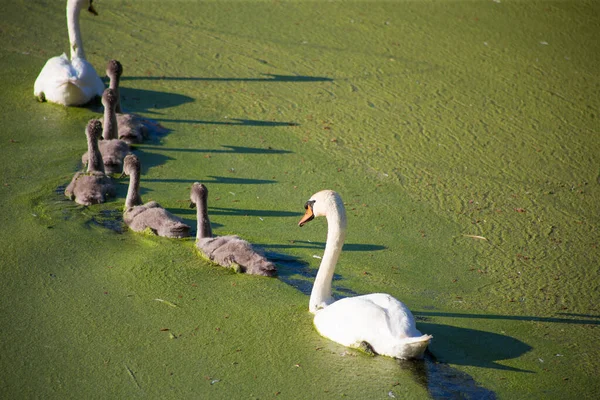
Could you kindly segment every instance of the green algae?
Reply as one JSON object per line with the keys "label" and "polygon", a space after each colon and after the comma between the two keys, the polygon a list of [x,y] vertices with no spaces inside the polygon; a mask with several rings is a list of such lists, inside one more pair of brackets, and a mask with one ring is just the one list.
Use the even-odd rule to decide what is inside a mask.
{"label": "green algae", "polygon": [[[0,73],[2,77],[0,184],[0,257],[2,270],[0,392],[5,398],[267,398],[390,398],[441,398],[459,390],[477,397],[524,398],[593,398],[598,391],[598,214],[598,108],[598,4],[590,1],[554,2],[251,2],[134,2],[105,0],[98,4],[99,17],[81,15],[84,44],[90,61],[100,73],[109,59],[118,58],[125,66],[121,92],[125,109],[152,118],[169,131],[134,149],[142,161],[141,190],[145,201],[155,200],[195,227],[195,211],[188,209],[190,184],[199,180],[210,188],[209,209],[216,235],[234,233],[265,248],[278,261],[279,279],[244,276],[210,264],[197,255],[192,240],[175,240],[129,233],[119,220],[127,185],[120,182],[116,199],[87,209],[65,200],[59,190],[70,181],[85,150],[84,126],[100,110],[39,104],[32,95],[33,82],[47,59],[68,49],[63,4],[15,1],[1,15]],[[320,337],[313,329],[306,295],[322,254],[326,231],[325,221],[300,229],[296,225],[308,196],[325,187],[339,191],[346,202],[350,227],[334,281],[337,295],[388,292],[408,303],[422,331],[435,335],[430,349],[437,361],[404,363],[347,349]]]}

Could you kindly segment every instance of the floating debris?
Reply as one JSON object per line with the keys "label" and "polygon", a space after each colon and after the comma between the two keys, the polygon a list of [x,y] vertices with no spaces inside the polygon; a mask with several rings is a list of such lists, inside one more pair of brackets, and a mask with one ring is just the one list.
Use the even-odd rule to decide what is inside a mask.
{"label": "floating debris", "polygon": [[178,306],[176,304],[166,300],[158,298],[157,298],[153,300],[158,301],[164,303],[169,306],[172,307],[177,308]]}
{"label": "floating debris", "polygon": [[488,241],[488,239],[482,236],[476,235],[463,234],[464,237],[467,237],[475,239],[483,240]]}

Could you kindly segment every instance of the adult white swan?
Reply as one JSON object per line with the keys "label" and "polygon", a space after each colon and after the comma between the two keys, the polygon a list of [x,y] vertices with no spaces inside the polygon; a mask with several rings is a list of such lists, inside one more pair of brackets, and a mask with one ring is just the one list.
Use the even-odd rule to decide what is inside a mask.
{"label": "adult white swan", "polygon": [[311,313],[315,314],[314,323],[317,330],[321,335],[345,346],[357,348],[366,347],[379,354],[402,359],[421,358],[433,336],[421,334],[417,329],[413,315],[405,305],[390,295],[378,293],[342,299],[335,302],[332,296],[332,280],[336,264],[345,239],[346,217],[345,209],[341,198],[335,191],[323,190],[313,195],[305,205],[306,213],[299,223],[300,227],[315,217],[325,216],[329,225],[325,250],[310,297],[309,309]]}
{"label": "adult white swan", "polygon": [[68,59],[65,53],[48,60],[36,80],[34,86],[34,95],[41,101],[47,101],[69,106],[84,105],[96,96],[101,96],[104,90],[104,85],[95,70],[85,57],[79,24],[80,9],[87,4],[89,12],[98,15],[92,4],[93,0],[68,0],[66,9],[68,30],[70,44],[71,60]]}

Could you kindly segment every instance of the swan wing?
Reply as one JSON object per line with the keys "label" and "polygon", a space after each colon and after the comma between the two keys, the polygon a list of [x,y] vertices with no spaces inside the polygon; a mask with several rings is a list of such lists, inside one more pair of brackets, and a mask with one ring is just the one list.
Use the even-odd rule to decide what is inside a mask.
{"label": "swan wing", "polygon": [[48,60],[34,83],[34,95],[40,99],[68,106],[75,105],[82,105],[88,102],[95,96],[101,96],[104,89],[104,85],[94,69],[85,59],[76,58],[70,61],[64,53],[60,56],[54,57]]}
{"label": "swan wing", "polygon": [[366,342],[379,354],[400,358],[420,357],[427,346],[431,337],[427,335],[423,335],[417,329],[413,315],[405,305],[388,294],[372,294],[368,295],[342,299],[317,312],[314,319],[315,326],[321,335],[348,347],[359,347],[362,342]]}

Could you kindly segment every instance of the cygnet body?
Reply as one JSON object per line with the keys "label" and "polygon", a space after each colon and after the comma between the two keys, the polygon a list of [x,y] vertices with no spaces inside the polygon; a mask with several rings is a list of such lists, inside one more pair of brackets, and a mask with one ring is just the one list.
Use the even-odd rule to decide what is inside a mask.
{"label": "cygnet body", "polygon": [[274,264],[268,260],[248,242],[236,235],[232,235],[213,237],[207,210],[207,206],[208,190],[205,185],[196,182],[192,186],[190,198],[191,198],[191,206],[197,207],[197,235],[196,246],[201,253],[211,261],[225,267],[233,267],[236,271],[251,274],[266,276],[272,276],[276,275],[276,268]]}
{"label": "cygnet body", "polygon": [[[105,171],[108,174],[118,173],[122,172],[124,158],[130,151],[129,145],[124,141],[117,138],[117,121],[115,109],[117,102],[117,98],[114,91],[110,88],[107,88],[102,95],[102,103],[104,107],[103,132],[103,140],[99,142],[98,146],[103,160]],[[82,163],[85,165],[88,161],[88,151],[82,155]]]}
{"label": "cygnet body", "polygon": [[98,141],[102,132],[102,125],[98,119],[91,119],[88,124],[86,130],[89,157],[88,161],[87,172],[77,172],[70,183],[65,190],[65,195],[80,204],[88,206],[92,204],[96,204],[105,202],[108,196],[115,196],[116,192],[115,187],[110,177],[105,174],[103,161],[98,146]]}
{"label": "cygnet body", "polygon": [[129,175],[130,180],[123,217],[124,221],[133,231],[140,232],[148,231],[156,235],[172,238],[181,238],[189,236],[191,227],[187,225],[179,218],[175,216],[160,206],[157,202],[153,201],[143,204],[139,191],[140,174],[141,166],[139,160],[136,155],[130,154],[124,158],[123,175]]}

